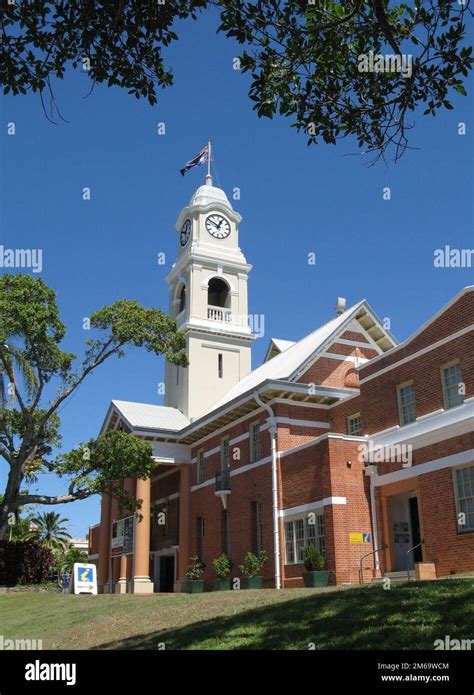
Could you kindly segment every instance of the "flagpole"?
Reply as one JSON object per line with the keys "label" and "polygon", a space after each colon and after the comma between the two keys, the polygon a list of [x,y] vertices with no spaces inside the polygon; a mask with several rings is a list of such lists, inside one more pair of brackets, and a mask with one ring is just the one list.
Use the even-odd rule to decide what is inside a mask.
{"label": "flagpole", "polygon": [[208,175],[210,178],[211,174],[211,141],[209,138],[208,143]]}

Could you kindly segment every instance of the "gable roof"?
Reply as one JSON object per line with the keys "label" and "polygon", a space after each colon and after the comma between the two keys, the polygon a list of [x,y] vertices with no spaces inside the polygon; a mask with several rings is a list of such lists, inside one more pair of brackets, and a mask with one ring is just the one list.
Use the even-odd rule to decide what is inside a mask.
{"label": "gable roof", "polygon": [[111,404],[115,409],[119,413],[132,429],[168,430],[177,431],[182,429],[190,423],[189,419],[179,410],[171,407],[116,400],[112,400]]}
{"label": "gable roof", "polygon": [[372,324],[382,335],[378,340],[380,344],[380,349],[384,351],[397,344],[397,340],[383,327],[381,322],[366,301],[362,300],[333,319],[289,347],[251,372],[233,387],[229,391],[225,397],[212,406],[209,413],[217,409],[252,388],[257,387],[267,379],[292,381],[302,370],[303,366],[316,358],[318,353],[323,351],[324,347],[334,340],[338,333],[355,318],[361,317],[361,325],[363,326],[362,318],[370,317]]}
{"label": "gable roof", "polygon": [[272,338],[270,341],[266,354],[263,361],[265,362],[274,357],[278,354],[284,351],[296,343],[292,341],[282,339]]}

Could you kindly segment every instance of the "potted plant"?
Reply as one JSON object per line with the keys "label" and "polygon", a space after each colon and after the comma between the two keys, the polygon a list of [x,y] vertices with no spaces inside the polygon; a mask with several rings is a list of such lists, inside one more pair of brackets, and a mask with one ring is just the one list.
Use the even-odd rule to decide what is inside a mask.
{"label": "potted plant", "polygon": [[205,582],[201,578],[205,568],[205,564],[200,561],[198,556],[194,556],[190,558],[190,563],[186,572],[187,581],[184,584],[183,591],[187,593],[202,593],[204,590],[204,586]]}
{"label": "potted plant", "polygon": [[241,589],[262,589],[263,577],[258,575],[258,573],[266,562],[268,558],[265,551],[261,551],[257,556],[253,553],[247,552],[245,556],[244,563],[238,567],[244,576],[241,579]]}
{"label": "potted plant", "polygon": [[303,574],[304,586],[308,588],[323,587],[328,586],[329,571],[324,571],[325,561],[320,551],[316,548],[314,544],[307,544],[304,549],[304,565],[306,570]]}
{"label": "potted plant", "polygon": [[222,553],[219,557],[213,560],[213,564],[214,574],[216,575],[216,579],[214,583],[214,590],[220,591],[225,590],[230,590],[231,586],[231,580],[229,576],[231,571],[231,562],[225,553]]}

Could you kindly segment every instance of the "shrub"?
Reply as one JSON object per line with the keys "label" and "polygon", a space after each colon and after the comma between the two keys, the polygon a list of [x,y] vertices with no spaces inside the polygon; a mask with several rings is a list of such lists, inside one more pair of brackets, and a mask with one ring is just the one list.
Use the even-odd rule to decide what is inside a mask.
{"label": "shrub", "polygon": [[213,565],[214,573],[218,579],[226,579],[229,575],[231,571],[231,563],[229,559],[225,553],[222,553],[219,557],[213,560]]}
{"label": "shrub", "polygon": [[44,582],[50,575],[54,559],[53,552],[34,539],[28,541],[5,541],[1,542],[5,565],[5,575],[2,579],[7,585],[26,584],[38,584]]}
{"label": "shrub", "polygon": [[186,577],[190,580],[199,580],[205,569],[205,564],[200,561],[198,556],[194,556],[190,558],[190,563],[186,572]]}
{"label": "shrub", "polygon": [[248,577],[252,577],[256,576],[268,559],[266,552],[262,550],[257,557],[254,553],[248,552],[246,553],[243,564],[238,567],[243,575]]}
{"label": "shrub", "polygon": [[305,568],[308,572],[315,571],[320,571],[324,570],[325,562],[323,557],[321,553],[314,544],[307,544],[304,549],[304,564]]}

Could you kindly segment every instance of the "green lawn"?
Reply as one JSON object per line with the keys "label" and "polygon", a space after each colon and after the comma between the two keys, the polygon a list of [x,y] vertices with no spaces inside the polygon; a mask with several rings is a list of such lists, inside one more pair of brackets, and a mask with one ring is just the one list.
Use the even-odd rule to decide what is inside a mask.
{"label": "green lawn", "polygon": [[1,595],[0,600],[0,626],[4,639],[43,639],[43,649],[105,648],[110,649],[158,649],[162,643],[168,649],[307,649],[310,642],[317,649],[433,649],[434,640],[448,635],[458,639],[474,639],[474,581],[453,579],[433,582],[393,585],[389,591],[377,586],[315,590],[307,589],[217,592],[199,595],[169,594],[146,596],[77,596],[30,593]]}

